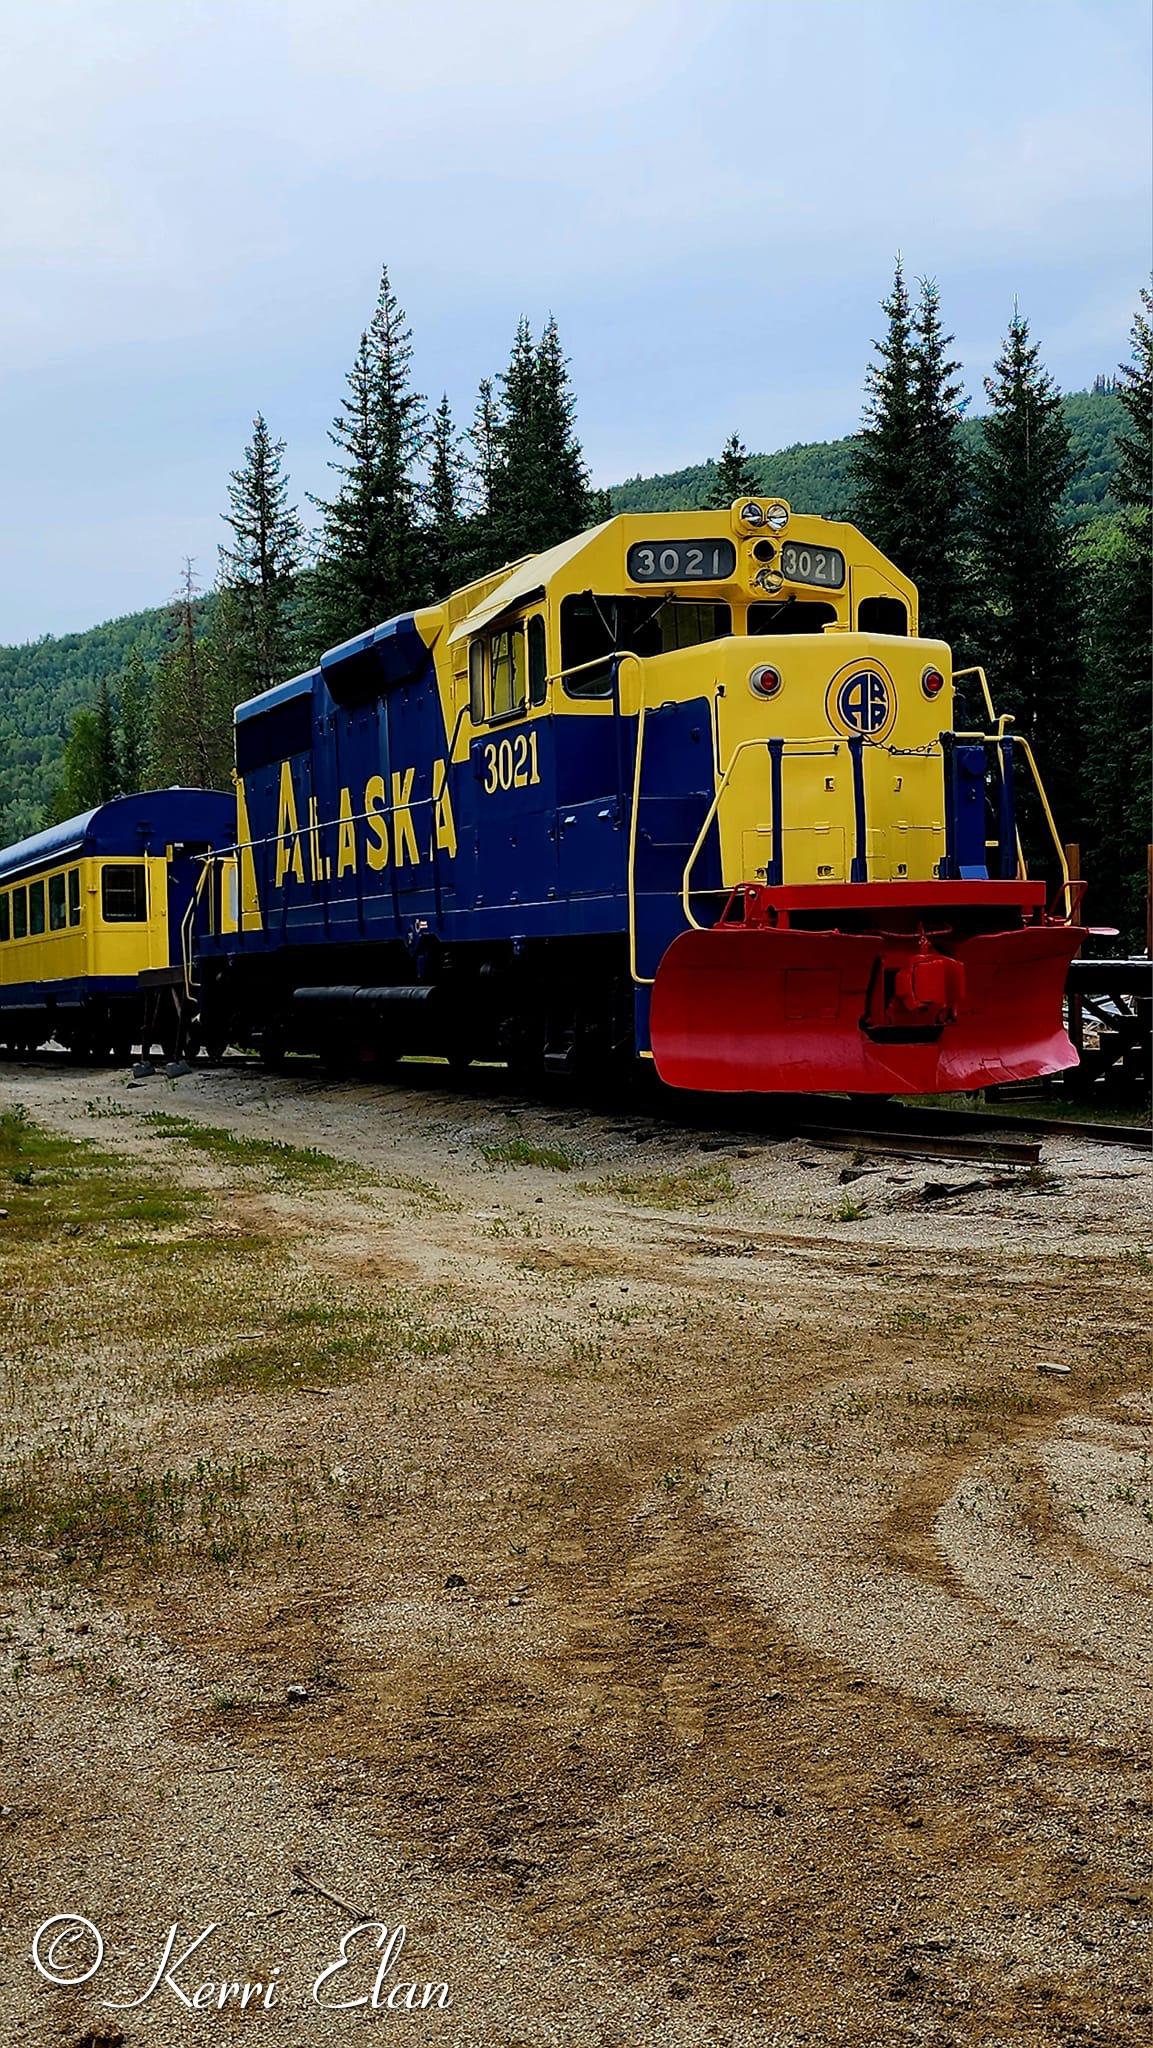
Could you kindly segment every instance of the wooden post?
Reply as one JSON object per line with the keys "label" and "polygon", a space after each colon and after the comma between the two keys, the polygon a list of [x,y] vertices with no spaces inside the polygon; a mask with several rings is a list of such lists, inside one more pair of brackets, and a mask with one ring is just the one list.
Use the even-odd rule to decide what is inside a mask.
{"label": "wooden post", "polygon": [[[1079,1058],[1084,1054],[1084,1040],[1083,1002],[1079,994],[1070,993],[1067,1000],[1069,1036]],[[1064,848],[1070,881],[1075,882],[1081,879],[1079,843],[1067,843]],[[1071,891],[1070,902],[1072,908],[1073,898]],[[1078,946],[1078,954],[1083,950]]]}

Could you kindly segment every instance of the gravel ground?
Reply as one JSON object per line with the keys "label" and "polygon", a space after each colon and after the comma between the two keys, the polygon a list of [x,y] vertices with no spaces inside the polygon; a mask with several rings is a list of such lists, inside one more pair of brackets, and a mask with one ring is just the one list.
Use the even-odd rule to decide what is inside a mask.
{"label": "gravel ground", "polygon": [[[202,1204],[163,1256],[189,1272],[186,1309],[156,1320],[171,1268],[151,1283],[99,1227],[33,1284],[10,1259],[3,1465],[53,1456],[63,1433],[104,1470],[195,1473],[239,1460],[278,1544],[241,1556],[71,1558],[51,1539],[0,1532],[1,2024],[13,2042],[180,2043],[251,2035],[273,2048],[397,2035],[454,2048],[780,2048],[1144,2044],[1153,2036],[1150,1735],[1153,1694],[1149,1164],[1130,1150],[1054,1137],[1036,1174],[850,1156],[809,1143],[685,1130],[654,1116],[443,1090],[431,1068],[385,1088],[232,1067],[136,1083],[44,1062],[0,1068],[0,1104],[190,1188]],[[189,2012],[167,1986],[130,2011],[100,2005],[144,1990],[175,1922],[184,1948],[211,1921],[217,1927],[179,1982],[273,1981],[273,2002]],[[332,2001],[372,1988],[376,1923],[408,1930],[386,1984],[449,1985],[450,2006],[318,2009],[309,1988],[362,1919]],[[104,1932],[106,1963],[83,1987],[50,1986],[30,1966],[32,1932],[54,1913],[84,1914]],[[199,1149],[161,1116],[326,1153],[351,1169],[305,1188],[268,1153]],[[338,1366],[362,1326],[399,1332],[328,1376],[289,1354],[320,1300]],[[286,1364],[257,1386],[234,1363],[241,1345],[284,1345]]]}

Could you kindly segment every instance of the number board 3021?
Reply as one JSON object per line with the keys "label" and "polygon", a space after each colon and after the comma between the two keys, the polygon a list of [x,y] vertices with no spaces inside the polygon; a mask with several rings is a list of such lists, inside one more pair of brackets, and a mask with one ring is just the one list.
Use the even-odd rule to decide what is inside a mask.
{"label": "number board 3021", "polygon": [[840,588],[845,582],[845,558],[839,550],[805,545],[789,540],[782,545],[780,556],[780,570],[786,581],[833,588]]}
{"label": "number board 3021", "polygon": [[627,573],[631,580],[642,583],[726,580],[735,576],[736,552],[733,542],[722,537],[678,541],[655,540],[637,543],[629,548],[626,560]]}

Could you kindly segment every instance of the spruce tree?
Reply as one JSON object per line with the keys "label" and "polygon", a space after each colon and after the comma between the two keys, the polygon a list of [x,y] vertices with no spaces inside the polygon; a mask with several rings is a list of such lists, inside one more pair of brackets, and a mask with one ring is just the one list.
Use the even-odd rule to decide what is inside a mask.
{"label": "spruce tree", "polygon": [[953,337],[944,333],[940,316],[939,291],[933,279],[921,279],[919,300],[913,326],[912,357],[913,444],[909,484],[911,500],[910,573],[918,588],[920,633],[946,639],[954,648],[969,637],[971,627],[967,614],[963,555],[967,517],[968,473],[960,435],[960,363],[948,356]]}
{"label": "spruce tree", "polygon": [[493,487],[499,460],[498,435],[499,407],[492,378],[480,382],[472,423],[465,437],[470,446],[463,465],[467,504],[463,545],[462,573],[467,580],[477,577],[500,565],[493,525]]}
{"label": "spruce tree", "polygon": [[537,386],[537,354],[528,321],[523,317],[518,325],[507,370],[500,374],[501,395],[495,423],[496,458],[490,480],[490,538],[495,563],[510,561],[539,551],[537,537],[543,525],[543,480],[538,459]]}
{"label": "spruce tree", "polygon": [[413,468],[425,442],[424,399],[410,388],[411,335],[384,269],[373,322],[362,336],[347,382],[349,390],[329,434],[340,455],[331,465],[344,480],[333,501],[317,501],[324,517],[318,583],[325,637],[338,640],[351,636],[423,600],[426,595]]}
{"label": "spruce tree", "polygon": [[866,536],[908,575],[917,549],[919,529],[909,485],[914,433],[916,369],[912,311],[901,260],[898,255],[892,291],[881,307],[889,319],[885,339],[873,343],[878,359],[866,368],[863,423],[850,458],[854,519]]}
{"label": "spruce tree", "polygon": [[94,809],[119,793],[115,747],[115,729],[111,693],[105,678],[99,684],[96,704],[80,708],[73,716],[63,754],[60,778],[49,804],[50,822],[61,822]]}
{"label": "spruce tree", "polygon": [[721,509],[730,507],[738,498],[757,495],[760,490],[760,481],[750,462],[748,451],[735,430],[728,438],[714,466],[714,477],[707,501],[709,507]]}
{"label": "spruce tree", "polygon": [[301,566],[305,543],[301,523],[288,497],[288,479],[282,469],[285,442],[272,440],[264,416],[258,412],[253,423],[253,436],[240,469],[231,473],[228,495],[230,510],[223,516],[233,535],[233,544],[219,547],[221,596],[233,616],[232,651],[237,666],[231,683],[238,700],[263,692],[292,673],[297,653],[294,614],[294,580]]}
{"label": "spruce tree", "polygon": [[538,493],[541,536],[536,545],[543,549],[579,533],[592,522],[597,508],[594,494],[590,491],[589,474],[576,429],[576,402],[569,372],[569,360],[563,353],[555,316],[549,315],[536,353],[536,436],[535,457],[539,478]]}
{"label": "spruce tree", "polygon": [[49,823],[56,823],[78,816],[96,807],[103,799],[100,792],[100,743],[96,711],[89,706],[80,708],[73,714],[63,752],[59,779],[48,804]]}
{"label": "spruce tree", "polygon": [[875,344],[879,360],[867,370],[864,423],[849,462],[854,492],[853,515],[861,530],[917,585],[920,632],[955,642],[967,631],[964,564],[968,479],[960,432],[960,365],[948,353],[953,337],[942,330],[938,287],[933,279],[921,279],[914,309],[898,257],[892,292],[882,307],[890,319],[885,340]]}
{"label": "spruce tree", "polygon": [[218,608],[208,621],[211,631],[203,631],[203,600],[199,597],[191,561],[186,561],[180,590],[170,610],[170,643],[157,667],[153,727],[153,770],[158,784],[223,789],[230,787],[233,757],[231,692],[227,680],[228,661],[221,653]]}
{"label": "spruce tree", "polygon": [[490,551],[493,564],[540,552],[568,539],[604,515],[602,496],[590,489],[588,474],[575,425],[575,398],[555,319],[551,315],[536,346],[526,318],[519,322],[507,370],[501,376],[502,395],[495,427],[496,457],[490,481]]}
{"label": "spruce tree", "polygon": [[1062,832],[1075,837],[1079,828],[1077,795],[1082,744],[1079,716],[1081,673],[1077,588],[1069,536],[1061,517],[1061,498],[1075,467],[1058,389],[1044,369],[1025,320],[1015,311],[1003,348],[985,385],[990,405],[974,463],[974,522],[979,572],[987,603],[985,631],[994,699],[1015,717],[1018,730],[1033,743]]}
{"label": "spruce tree", "polygon": [[466,544],[463,504],[464,488],[464,461],[446,393],[432,417],[428,476],[424,495],[426,518],[424,536],[429,585],[433,598],[446,597],[463,579]]}
{"label": "spruce tree", "polygon": [[1153,291],[1143,288],[1131,331],[1132,353],[1130,361],[1120,366],[1115,386],[1129,418],[1130,431],[1117,437],[1119,461],[1114,490],[1130,522],[1148,538],[1151,524],[1150,492],[1153,487]]}
{"label": "spruce tree", "polygon": [[1150,485],[1153,466],[1153,297],[1145,290],[1132,327],[1132,359],[1121,367],[1118,387],[1131,427],[1118,441],[1120,460],[1112,490],[1122,509],[1120,519],[1098,521],[1076,541],[1077,561],[1088,591],[1085,708],[1086,754],[1084,773],[1086,812],[1083,870],[1089,883],[1089,914],[1096,920],[1118,923],[1129,946],[1141,945],[1150,801],[1149,697],[1152,571]]}

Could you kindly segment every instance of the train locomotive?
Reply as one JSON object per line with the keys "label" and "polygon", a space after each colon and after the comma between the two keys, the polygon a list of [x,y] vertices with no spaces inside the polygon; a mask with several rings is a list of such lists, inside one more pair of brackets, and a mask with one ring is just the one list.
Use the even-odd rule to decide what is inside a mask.
{"label": "train locomotive", "polygon": [[[650,1059],[666,1083],[701,1090],[939,1093],[1040,1076],[1077,1064],[1061,1018],[1066,967],[1085,935],[1029,747],[993,709],[983,674],[974,671],[961,698],[946,644],[918,636],[917,591],[851,524],[794,513],[784,501],[750,496],[724,511],[623,515],[325,652],[317,667],[237,708],[235,843],[206,857],[192,914],[190,987],[206,1045],[257,1044],[271,1061],[298,1050],[345,1068],[425,1054],[558,1074]],[[1022,778],[1053,837],[1048,876],[1027,873],[1017,816]]]}

